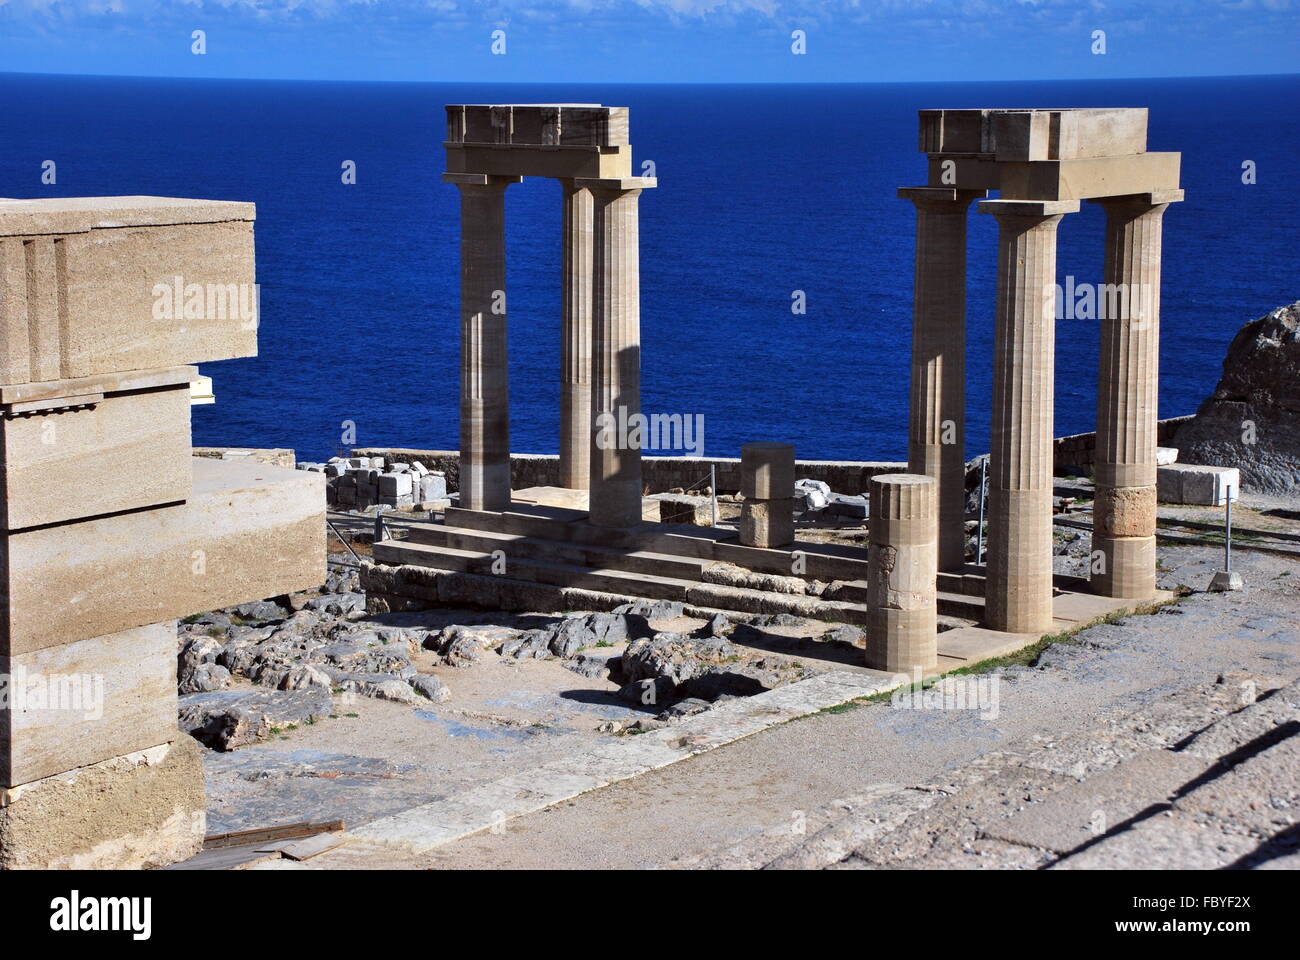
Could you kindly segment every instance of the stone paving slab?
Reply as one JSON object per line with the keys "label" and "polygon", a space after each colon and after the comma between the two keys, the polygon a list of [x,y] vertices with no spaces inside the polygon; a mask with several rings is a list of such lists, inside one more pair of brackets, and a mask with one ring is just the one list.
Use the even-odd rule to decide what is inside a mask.
{"label": "stone paving slab", "polygon": [[1011,655],[1039,641],[1040,635],[1010,633],[974,626],[956,628],[940,633],[937,638],[938,650],[942,656],[964,661],[964,666],[990,659]]}
{"label": "stone paving slab", "polygon": [[1230,836],[1211,826],[1202,826],[1175,813],[1165,813],[1141,822],[1117,835],[1072,856],[1065,858],[1047,868],[1054,870],[1099,869],[1180,870],[1206,870],[1221,869],[1255,850],[1259,841],[1243,836]]}
{"label": "stone paving slab", "polygon": [[[1196,735],[1182,750],[1187,754],[1211,760],[1221,757],[1254,740],[1275,735],[1282,725],[1300,723],[1300,682],[1293,682],[1264,699],[1251,703]],[[1238,687],[1243,695],[1252,695],[1253,687]]]}
{"label": "stone paving slab", "polygon": [[1295,825],[1300,816],[1300,735],[1295,735],[1262,751],[1224,773],[1197,786],[1175,802],[1175,809],[1199,822],[1214,822],[1226,831],[1234,833],[1250,832],[1260,837],[1270,837]]}
{"label": "stone paving slab", "polygon": [[756,696],[728,701],[702,714],[664,728],[624,739],[518,774],[366,824],[350,834],[355,843],[394,848],[417,854],[474,833],[498,826],[510,819],[537,811],[614,782],[641,774],[751,735],[776,724],[896,687],[899,681],[889,674],[838,671],[819,675]]}
{"label": "stone paving slab", "polygon": [[1139,754],[1082,782],[1068,785],[1042,802],[1030,806],[1007,819],[992,822],[981,832],[986,837],[1065,854],[1100,836],[1108,830],[1155,804],[1167,802],[1177,790],[1204,769],[1203,761],[1166,750],[1150,750]]}

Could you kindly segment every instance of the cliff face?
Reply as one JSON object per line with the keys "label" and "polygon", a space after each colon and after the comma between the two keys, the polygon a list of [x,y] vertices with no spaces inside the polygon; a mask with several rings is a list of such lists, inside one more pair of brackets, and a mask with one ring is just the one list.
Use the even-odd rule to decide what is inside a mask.
{"label": "cliff face", "polygon": [[1252,492],[1287,495],[1300,493],[1300,300],[1246,324],[1233,339],[1225,359],[1222,376],[1213,394],[1202,403],[1194,417],[1178,431],[1174,441],[1181,462],[1240,467],[1243,487]]}

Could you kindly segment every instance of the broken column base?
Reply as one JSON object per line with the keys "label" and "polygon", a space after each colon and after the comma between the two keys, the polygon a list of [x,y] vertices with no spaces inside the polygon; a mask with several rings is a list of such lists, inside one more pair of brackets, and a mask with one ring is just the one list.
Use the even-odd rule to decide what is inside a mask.
{"label": "broken column base", "polygon": [[796,537],[793,514],[794,499],[776,499],[772,500],[747,500],[743,502],[739,528],[739,542],[744,545],[763,548],[778,548],[792,543]]}
{"label": "broken column base", "polygon": [[192,857],[201,850],[207,825],[201,749],[189,736],[179,735],[175,741],[71,770],[0,792],[0,869],[142,869],[162,866]]}

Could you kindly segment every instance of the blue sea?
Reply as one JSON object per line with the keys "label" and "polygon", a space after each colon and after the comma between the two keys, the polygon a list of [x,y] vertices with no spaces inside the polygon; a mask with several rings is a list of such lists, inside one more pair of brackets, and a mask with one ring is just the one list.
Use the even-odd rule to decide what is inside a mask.
{"label": "blue sea", "polygon": [[[344,421],[356,422],[356,444],[451,448],[458,446],[458,204],[456,188],[442,183],[445,102],[579,102],[629,105],[636,164],[651,159],[660,183],[641,200],[642,397],[645,412],[704,414],[706,453],[732,457],[751,438],[791,441],[802,458],[905,459],[914,226],[913,208],[894,191],[925,180],[915,111],[928,107],[1148,106],[1150,149],[1182,151],[1185,199],[1165,217],[1160,414],[1191,413],[1216,383],[1226,347],[1242,323],[1300,297],[1300,76],[1089,82],[837,85],[499,85],[283,82],[0,75],[0,197],[155,195],[254,201],[262,320],[259,357],[205,365],[216,384],[217,404],[193,409],[195,444],[294,447],[307,459],[337,453]],[[560,197],[557,183],[536,179],[507,193],[512,448],[518,452],[556,452],[559,432]],[[987,449],[997,228],[992,218],[972,213],[969,250],[968,455]],[[1098,322],[1062,319],[1057,330],[1056,434],[1094,429]],[[1101,282],[1103,215],[1087,203],[1060,227],[1059,276]],[[41,185],[42,161],[57,161],[57,185]],[[358,165],[355,186],[340,182],[346,159]],[[794,289],[807,295],[806,315],[790,311]],[[1257,183],[1242,183],[1242,162],[1254,161]]]}

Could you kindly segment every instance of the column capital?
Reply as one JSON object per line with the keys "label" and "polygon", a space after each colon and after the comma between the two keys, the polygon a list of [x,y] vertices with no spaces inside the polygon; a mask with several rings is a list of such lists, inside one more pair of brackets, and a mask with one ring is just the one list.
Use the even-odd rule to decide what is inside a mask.
{"label": "column capital", "polygon": [[1079,200],[1050,200],[987,199],[979,201],[978,212],[998,217],[1007,216],[1046,219],[1080,211],[1080,204]]}
{"label": "column capital", "polygon": [[498,175],[443,172],[442,177],[443,182],[451,183],[461,187],[466,186],[508,186],[522,181],[522,176],[508,175]]}
{"label": "column capital", "polygon": [[1106,207],[1113,205],[1130,205],[1147,208],[1165,205],[1176,202],[1180,202],[1184,199],[1185,193],[1183,189],[1167,189],[1156,191],[1106,197],[1090,198],[1088,202],[1093,203]]}
{"label": "column capital", "polygon": [[657,187],[657,177],[617,177],[615,178],[575,178],[571,181],[576,189],[589,189],[594,191],[615,192],[627,192],[635,190],[649,189]]}
{"label": "column capital", "polygon": [[919,207],[934,209],[951,208],[963,212],[972,200],[981,200],[987,197],[989,191],[981,189],[962,189],[950,187],[915,186],[898,188],[896,194],[898,198],[910,200]]}

